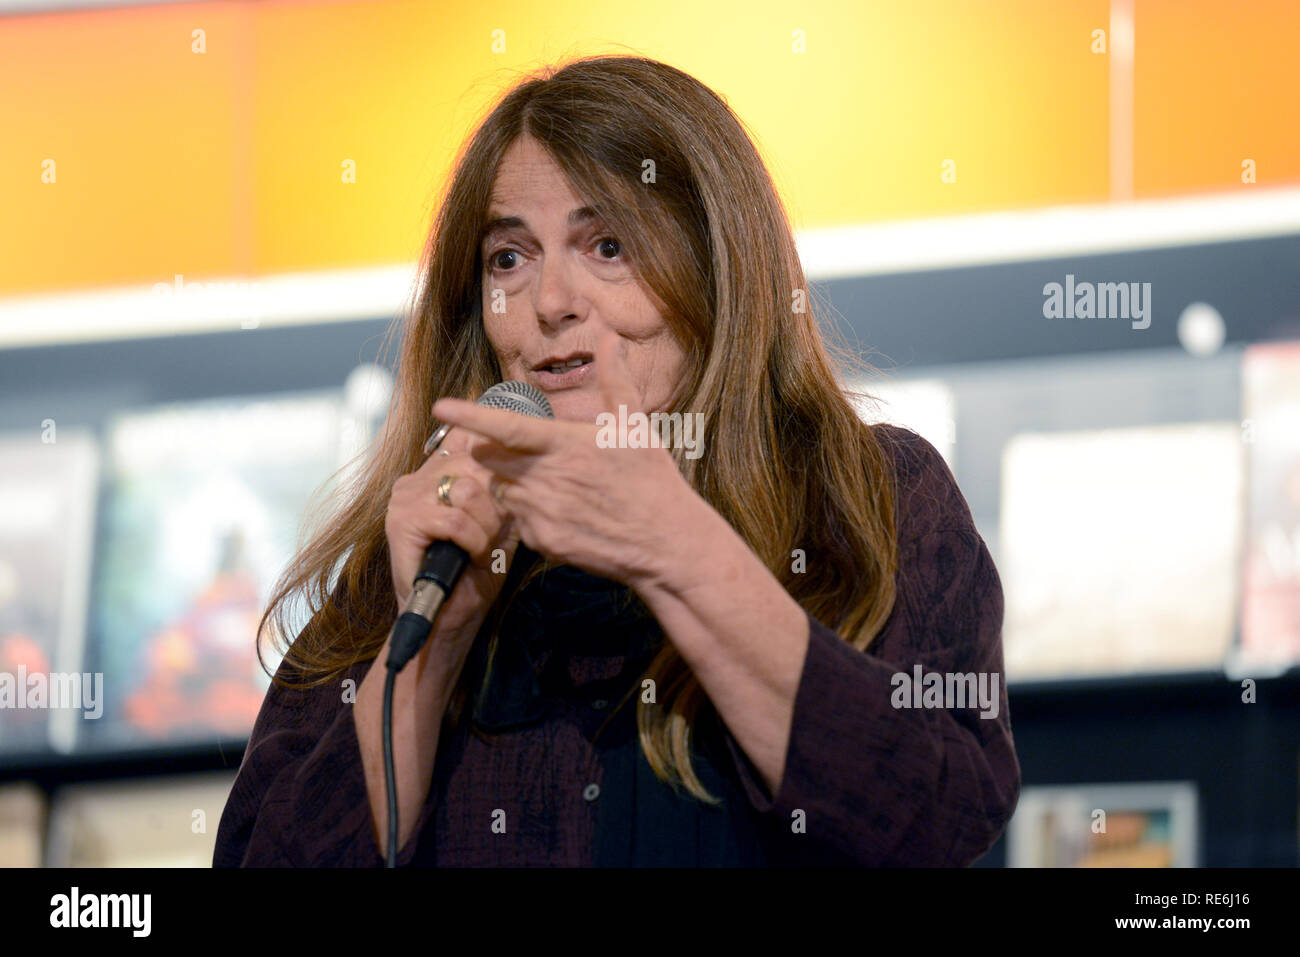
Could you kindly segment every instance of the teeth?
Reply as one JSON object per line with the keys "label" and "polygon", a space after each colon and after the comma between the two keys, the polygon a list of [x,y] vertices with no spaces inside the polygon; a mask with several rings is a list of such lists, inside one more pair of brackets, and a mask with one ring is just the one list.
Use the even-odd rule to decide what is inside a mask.
{"label": "teeth", "polygon": [[549,370],[554,374],[561,374],[570,369],[578,367],[588,361],[582,358],[576,358],[565,363],[552,365]]}

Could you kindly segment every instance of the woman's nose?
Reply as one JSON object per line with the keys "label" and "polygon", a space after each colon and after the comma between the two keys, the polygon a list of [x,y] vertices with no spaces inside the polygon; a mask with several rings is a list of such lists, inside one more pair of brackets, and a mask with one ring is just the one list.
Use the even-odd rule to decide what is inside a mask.
{"label": "woman's nose", "polygon": [[553,326],[578,319],[581,311],[572,265],[562,257],[551,256],[544,259],[539,270],[532,303],[540,323]]}

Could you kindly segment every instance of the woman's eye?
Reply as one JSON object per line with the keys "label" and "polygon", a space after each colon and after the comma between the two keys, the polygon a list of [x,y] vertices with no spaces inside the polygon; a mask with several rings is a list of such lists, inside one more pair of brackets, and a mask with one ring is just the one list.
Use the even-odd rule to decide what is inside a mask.
{"label": "woman's eye", "polygon": [[617,256],[621,251],[621,247],[618,241],[611,237],[607,237],[598,241],[598,248],[604,251],[611,245],[613,248],[613,256],[609,257]]}
{"label": "woman's eye", "polygon": [[517,255],[516,251],[509,249],[504,249],[492,254],[489,258],[489,262],[490,268],[494,271],[508,271],[513,267],[509,264],[504,265],[500,262],[502,257],[512,257]]}

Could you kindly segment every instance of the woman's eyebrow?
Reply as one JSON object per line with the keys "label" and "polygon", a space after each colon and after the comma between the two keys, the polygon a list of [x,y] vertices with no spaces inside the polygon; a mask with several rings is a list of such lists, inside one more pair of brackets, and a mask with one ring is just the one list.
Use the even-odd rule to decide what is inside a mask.
{"label": "woman's eyebrow", "polygon": [[[482,228],[480,243],[486,242],[496,234],[515,228],[529,228],[525,220],[518,216],[507,216],[492,219]],[[567,223],[571,227],[600,219],[600,213],[592,206],[583,206],[573,210],[568,214]]]}

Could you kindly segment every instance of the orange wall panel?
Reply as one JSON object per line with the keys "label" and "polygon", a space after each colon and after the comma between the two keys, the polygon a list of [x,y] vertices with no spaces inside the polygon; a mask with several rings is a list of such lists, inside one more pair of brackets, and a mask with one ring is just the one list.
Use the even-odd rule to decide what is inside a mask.
{"label": "orange wall panel", "polygon": [[1300,4],[1292,0],[1266,0],[1244,4],[1207,0],[1146,0],[1138,4],[1136,26],[1138,96],[1135,100],[1135,184],[1142,194],[1154,196],[1242,188],[1242,160],[1254,159],[1259,187],[1300,182]]}
{"label": "orange wall panel", "polygon": [[[921,0],[863,5],[850,0],[791,6],[769,0],[716,6],[671,0],[651,6],[505,0],[489,6],[377,2],[212,2],[0,17],[0,296],[118,284],[239,276],[408,262],[418,255],[445,175],[463,138],[512,79],[537,66],[584,53],[633,52],[667,60],[723,93],[754,134],[799,228],[1108,200],[1110,58],[1091,51],[1093,29],[1110,29],[1108,0],[1046,5],[1038,0]],[[1240,188],[1240,161],[1256,159],[1260,186],[1300,182],[1300,70],[1300,3],[1267,0],[1245,7],[1222,0],[1136,0],[1134,184],[1137,197]],[[56,160],[58,183],[41,183],[41,163]],[[193,30],[205,31],[206,53],[191,52]],[[955,162],[956,182],[941,180],[943,161]],[[493,52],[493,30],[504,30],[506,51]],[[356,183],[343,182],[344,162],[355,163]]]}
{"label": "orange wall panel", "polygon": [[[247,120],[235,102],[239,47],[248,38],[244,5],[226,3],[132,8],[0,20],[0,292],[97,286],[127,281],[170,281],[174,272],[229,273],[253,265],[240,252],[250,196],[238,160],[239,128]],[[207,54],[191,53],[191,30],[207,30]],[[42,182],[43,162],[54,160],[55,183]]]}

